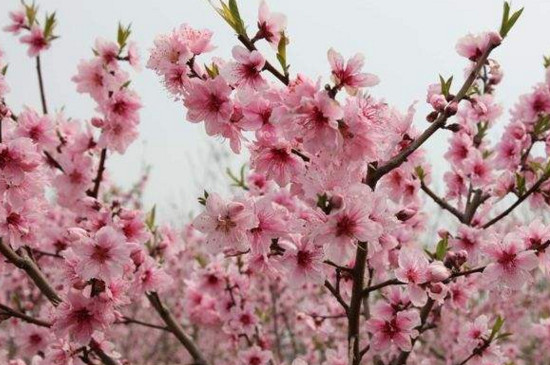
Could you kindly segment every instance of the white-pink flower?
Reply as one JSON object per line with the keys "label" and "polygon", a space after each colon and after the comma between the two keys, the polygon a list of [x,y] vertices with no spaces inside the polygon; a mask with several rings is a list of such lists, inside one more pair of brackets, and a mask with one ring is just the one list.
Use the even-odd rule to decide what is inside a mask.
{"label": "white-pink flower", "polygon": [[379,78],[372,74],[366,73],[362,73],[361,70],[364,64],[364,56],[360,54],[357,54],[350,59],[346,64],[342,55],[331,48],[328,52],[328,59],[330,64],[333,81],[337,87],[344,87],[349,94],[354,96],[358,89],[358,88],[376,86],[379,82]]}
{"label": "white-pink flower", "polygon": [[366,322],[366,330],[373,334],[371,345],[375,351],[378,351],[387,349],[393,344],[403,351],[410,351],[412,348],[411,338],[417,337],[418,331],[414,328],[420,325],[420,317],[418,311],[412,310],[400,311],[394,314],[386,310],[384,301],[380,301],[372,307],[372,317]]}
{"label": "white-pink flower", "polygon": [[485,252],[491,260],[483,272],[484,278],[493,286],[502,284],[513,289],[519,289],[525,284],[531,281],[532,278],[530,273],[538,264],[538,260],[535,251],[531,250],[526,250],[523,240],[514,232],[506,234],[503,238],[493,237],[493,241],[486,245]]}
{"label": "white-pink flower", "polygon": [[257,221],[250,207],[245,202],[233,201],[226,201],[217,194],[213,193],[207,197],[205,211],[193,220],[193,226],[200,231],[207,234],[206,243],[210,251],[215,252],[219,252],[226,248],[232,248],[238,251],[244,251],[249,248],[249,244],[247,235],[247,231],[253,228],[257,225]]}
{"label": "white-pink flower", "polygon": [[94,278],[109,282],[122,276],[125,266],[131,264],[130,254],[132,246],[127,243],[124,235],[113,228],[109,226],[105,226],[95,233],[92,238],[84,237],[76,244],[73,246],[73,250],[79,260],[76,266],[75,271],[82,279],[87,280]]}

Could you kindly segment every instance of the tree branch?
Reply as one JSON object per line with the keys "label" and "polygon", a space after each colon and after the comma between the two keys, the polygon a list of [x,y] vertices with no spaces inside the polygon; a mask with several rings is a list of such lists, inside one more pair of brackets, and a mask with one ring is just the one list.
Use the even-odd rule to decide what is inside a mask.
{"label": "tree branch", "polygon": [[510,206],[504,211],[488,222],[481,226],[485,229],[493,225],[509,214],[526,199],[532,194],[537,191],[544,182],[550,178],[550,170],[546,171],[534,185],[526,192],[520,197]]}
{"label": "tree branch", "polygon": [[95,179],[94,180],[94,186],[92,190],[88,191],[88,195],[94,198],[97,198],[99,194],[99,190],[103,177],[103,175],[105,168],[106,155],[107,151],[104,147],[101,151],[100,159],[97,174]]}
{"label": "tree branch", "polygon": [[461,222],[465,221],[464,220],[464,216],[459,210],[452,206],[443,199],[437,195],[425,184],[423,180],[420,181],[421,185],[421,189],[437,204],[443,209],[448,211],[456,217]]}
{"label": "tree branch", "polygon": [[45,327],[51,327],[51,323],[28,315],[24,313],[18,311],[0,303],[0,314],[4,314],[9,316],[12,317],[20,319],[28,323],[34,324],[38,326]]}
{"label": "tree branch", "polygon": [[438,130],[444,126],[448,118],[455,113],[451,112],[450,106],[463,100],[487,59],[493,49],[499,45],[490,45],[477,61],[473,69],[459,91],[452,100],[446,107],[444,111],[440,113],[434,122],[419,136],[400,152],[383,165],[376,168],[368,174],[366,183],[373,189],[379,180],[385,175],[402,164],[414,152]]}
{"label": "tree branch", "polygon": [[154,292],[147,294],[147,297],[154,308],[163,320],[165,323],[168,329],[186,349],[195,361],[197,365],[208,365],[208,362],[191,337],[189,337],[166,306],[161,301],[157,293]]}
{"label": "tree branch", "polygon": [[[286,75],[277,70],[270,62],[266,60],[265,62],[264,69],[270,72],[274,76],[282,82],[283,84],[288,85],[289,81],[288,75]],[[249,39],[248,35],[244,34],[245,35],[238,35],[238,40],[250,51],[258,51],[256,47],[253,42]]]}
{"label": "tree branch", "polygon": [[48,114],[48,110],[46,101],[45,90],[44,86],[42,73],[41,66],[40,55],[36,56],[36,67],[38,78],[40,94],[42,107],[43,114]]}

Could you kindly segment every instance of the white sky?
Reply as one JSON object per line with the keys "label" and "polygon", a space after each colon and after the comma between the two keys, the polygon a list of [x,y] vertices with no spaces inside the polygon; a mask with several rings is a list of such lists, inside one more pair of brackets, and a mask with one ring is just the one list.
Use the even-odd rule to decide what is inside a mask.
{"label": "white sky", "polygon": [[[415,122],[422,130],[428,124],[423,121],[428,109],[423,105],[427,85],[437,81],[438,73],[461,80],[466,62],[456,54],[454,47],[457,39],[468,32],[498,29],[502,5],[502,0],[423,0],[419,1],[377,0],[273,0],[268,3],[273,11],[284,12],[288,17],[290,44],[287,52],[292,74],[301,72],[311,77],[323,76],[327,80],[328,64],[326,60],[326,49],[333,47],[347,57],[359,51],[366,55],[366,71],[377,74],[382,81],[371,93],[404,110],[415,100],[421,101]],[[56,32],[62,36],[43,57],[43,63],[49,108],[53,111],[64,107],[68,116],[79,119],[89,119],[93,114],[94,105],[91,99],[76,92],[70,78],[75,74],[78,60],[91,57],[91,48],[96,37],[115,39],[117,22],[132,23],[133,32],[132,39],[138,42],[144,62],[155,35],[167,32],[183,23],[199,28],[211,28],[214,32],[215,55],[228,58],[232,48],[237,42],[229,28],[205,0],[162,0],[152,1],[118,0],[70,1],[64,0],[41,0],[41,10],[57,11],[59,24]],[[220,174],[217,179],[208,173],[213,154],[227,154],[227,145],[207,137],[202,126],[185,122],[183,106],[171,100],[152,71],[145,69],[134,77],[133,86],[141,96],[144,106],[141,115],[140,138],[125,155],[109,158],[108,165],[114,179],[124,186],[130,186],[139,176],[144,163],[154,166],[145,197],[147,205],[157,204],[165,216],[174,212],[171,207],[176,206],[180,214],[197,208],[196,198],[204,188],[212,190],[228,179]],[[546,27],[550,18],[550,1],[542,0],[513,1],[513,8],[526,7],[523,15],[505,42],[494,54],[504,69],[505,76],[497,95],[508,110],[520,94],[527,92],[533,84],[543,79],[542,55],[550,52],[550,40]],[[6,99],[17,112],[25,104],[38,108],[40,104],[33,59],[26,57],[26,47],[20,44],[9,34],[1,32],[0,46],[6,53],[10,64],[8,78],[12,91]],[[441,156],[446,149],[447,136],[442,132],[427,144],[430,157],[440,173],[444,164]],[[255,28],[258,0],[239,0],[241,12],[250,30]],[[8,21],[7,10],[18,8],[19,0],[1,0],[0,21],[3,27]],[[239,167],[239,160],[232,157],[230,164]]]}

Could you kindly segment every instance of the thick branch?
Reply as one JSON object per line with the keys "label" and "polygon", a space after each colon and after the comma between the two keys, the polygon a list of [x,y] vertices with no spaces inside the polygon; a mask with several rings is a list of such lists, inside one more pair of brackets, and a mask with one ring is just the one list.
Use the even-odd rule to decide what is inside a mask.
{"label": "thick branch", "polygon": [[17,254],[9,245],[0,238],[0,252],[6,259],[17,267],[25,271],[27,274],[40,290],[55,307],[63,301],[61,299],[32,259],[23,251],[22,255]]}
{"label": "thick branch", "polygon": [[148,294],[147,295],[149,301],[165,323],[169,331],[173,333],[178,340],[186,349],[195,361],[197,365],[209,365],[206,359],[191,337],[188,336],[169,310],[161,301],[157,293],[153,292]]}
{"label": "thick branch", "polygon": [[350,365],[359,365],[361,361],[360,346],[360,319],[363,291],[364,279],[367,255],[367,242],[358,242],[356,252],[355,264],[353,270],[353,279],[352,294],[348,314],[348,352],[351,357]]}
{"label": "thick branch", "polygon": [[[62,301],[62,300],[33,260],[28,255],[23,248],[21,255],[17,254],[13,249],[0,238],[0,252],[6,259],[17,267],[25,271],[37,286],[42,293],[46,296],[51,303],[55,306],[59,305]],[[119,365],[119,363],[108,355],[99,347],[91,344],[91,348],[105,365]],[[46,325],[46,322],[41,323]]]}

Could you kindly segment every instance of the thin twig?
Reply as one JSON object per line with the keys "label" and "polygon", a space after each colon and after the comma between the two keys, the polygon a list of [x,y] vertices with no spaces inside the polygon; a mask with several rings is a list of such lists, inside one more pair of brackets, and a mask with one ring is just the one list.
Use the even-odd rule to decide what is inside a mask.
{"label": "thin twig", "polygon": [[448,211],[452,214],[457,218],[458,218],[460,222],[463,222],[464,218],[464,216],[459,210],[452,206],[443,199],[437,195],[425,184],[423,180],[420,181],[421,185],[421,189],[437,204],[443,209]]}
{"label": "thin twig", "polygon": [[526,199],[532,194],[537,191],[544,182],[550,178],[550,170],[543,174],[535,184],[526,192],[521,196],[510,206],[500,214],[488,222],[481,226],[485,229],[491,226],[496,223],[509,214]]}
{"label": "thin twig", "polygon": [[46,100],[45,91],[42,73],[41,66],[40,55],[36,56],[36,67],[38,78],[40,94],[43,113],[44,114],[48,114],[48,110]]}
{"label": "thin twig", "polygon": [[104,147],[101,151],[99,164],[97,174],[95,179],[94,180],[94,186],[92,190],[88,192],[88,195],[92,197],[97,198],[99,194],[99,190],[103,177],[103,175],[105,168],[106,155],[107,151]]}
{"label": "thin twig", "polygon": [[11,317],[17,318],[22,320],[28,323],[34,324],[38,326],[45,327],[51,327],[52,324],[50,322],[33,317],[21,312],[15,310],[5,305],[1,304],[0,305],[0,314],[5,314]]}

